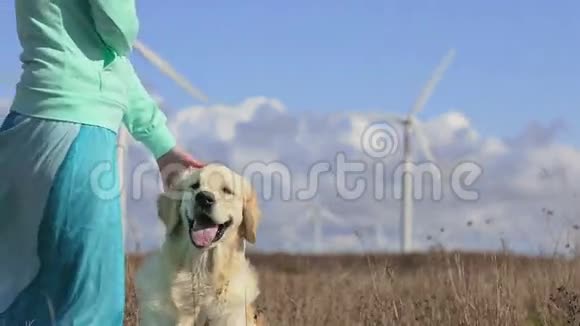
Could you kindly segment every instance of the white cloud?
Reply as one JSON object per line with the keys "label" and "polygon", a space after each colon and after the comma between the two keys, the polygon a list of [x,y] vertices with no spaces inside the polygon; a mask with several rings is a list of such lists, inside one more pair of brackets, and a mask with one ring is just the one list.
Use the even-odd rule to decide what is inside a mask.
{"label": "white cloud", "polygon": [[425,129],[429,136],[431,141],[439,146],[453,146],[458,144],[458,142],[469,144],[473,144],[479,140],[479,135],[472,127],[470,122],[466,116],[460,112],[453,111],[441,115],[425,123]]}
{"label": "white cloud", "polygon": [[[503,139],[483,134],[474,128],[469,119],[460,111],[451,111],[424,122],[425,131],[443,173],[443,197],[440,201],[427,198],[417,201],[415,208],[414,239],[418,249],[425,249],[440,240],[444,246],[483,250],[500,248],[502,237],[514,250],[534,252],[541,248],[548,250],[555,240],[579,220],[579,206],[574,194],[580,183],[580,153],[577,149],[554,142],[562,126],[557,123],[545,125],[531,123],[513,138]],[[343,220],[345,225],[326,225],[324,230],[328,251],[349,250],[358,251],[378,246],[371,226],[365,228],[366,221],[382,222],[384,234],[382,246],[389,250],[398,250],[398,237],[400,202],[393,197],[399,188],[399,180],[391,178],[401,158],[400,151],[379,162],[387,169],[384,178],[378,181],[374,169],[379,161],[365,155],[361,147],[361,137],[369,124],[388,117],[386,113],[343,112],[339,113],[289,113],[279,100],[261,97],[247,99],[238,105],[199,106],[183,110],[170,118],[170,124],[180,144],[194,155],[206,161],[221,161],[241,172],[250,164],[260,162],[267,164],[282,162],[291,174],[292,195],[304,186],[313,184],[307,175],[324,161],[333,169],[319,177],[315,201],[327,208],[330,214]],[[274,183],[274,198],[262,201],[264,216],[256,248],[263,250],[313,250],[312,228],[299,222],[306,217],[305,203],[294,198],[287,200],[281,198],[280,184]],[[155,216],[154,202],[158,187],[152,174],[145,195],[131,203],[130,212],[142,235],[143,247],[149,249],[159,244],[162,228]],[[478,190],[480,197],[477,201],[458,200],[452,191],[449,180],[453,169],[466,160],[471,160],[481,167],[483,174],[470,189]],[[358,159],[366,163],[366,171],[346,176],[344,185],[337,184],[337,156],[342,153],[349,162]],[[354,189],[357,179],[368,181],[367,191],[359,198],[347,200],[337,189]],[[139,144],[130,150],[132,166],[150,157]],[[371,191],[377,182],[387,198],[376,199]],[[367,229],[363,245],[353,232],[361,229]],[[544,207],[555,211],[552,217],[543,212]],[[262,193],[263,185],[256,184],[257,190]],[[293,244],[288,240],[294,236]]]}
{"label": "white cloud", "polygon": [[236,127],[241,123],[248,122],[252,120],[258,111],[264,108],[280,112],[284,112],[285,108],[279,101],[262,97],[255,97],[247,100],[237,106],[228,106],[224,105],[214,106],[209,109],[199,106],[188,108],[176,114],[176,116],[171,122],[172,129],[181,137],[187,137],[210,134],[214,137],[221,141],[232,141],[236,133]]}
{"label": "white cloud", "polygon": [[[577,196],[580,179],[580,150],[555,142],[564,125],[558,121],[543,125],[533,121],[512,138],[504,139],[479,133],[463,113],[452,111],[423,122],[424,129],[443,173],[443,198],[439,201],[426,198],[415,203],[414,245],[423,250],[440,241],[446,247],[480,250],[500,248],[503,238],[509,247],[522,252],[552,251],[556,241],[563,247],[568,239],[579,238],[572,226],[580,223],[580,207]],[[326,251],[356,251],[378,249],[398,250],[400,202],[393,197],[400,188],[399,180],[391,178],[400,160],[400,151],[381,161],[386,169],[385,177],[378,181],[372,168],[378,161],[366,156],[362,149],[361,138],[368,125],[389,117],[386,113],[345,112],[324,114],[310,113],[295,114],[288,112],[279,100],[262,97],[248,99],[237,105],[219,105],[186,109],[170,117],[170,125],[182,146],[202,160],[223,162],[242,172],[249,164],[260,162],[275,170],[274,162],[283,163],[291,174],[291,194],[315,184],[308,174],[325,162],[333,171],[319,176],[316,196],[311,201],[320,203],[328,210],[327,214],[343,220],[342,225],[329,224],[324,227]],[[307,222],[306,204],[294,197],[287,201],[279,197],[284,193],[274,177],[273,199],[262,200],[264,216],[257,248],[263,250],[309,251],[314,249],[312,228]],[[155,215],[155,198],[160,189],[155,165],[142,145],[133,143],[129,150],[130,164],[126,169],[128,178],[134,177],[137,166],[147,171],[140,184],[130,182],[130,199],[129,214],[133,228],[128,243],[132,250],[137,239],[145,250],[159,246],[164,230]],[[450,191],[449,176],[453,168],[465,160],[471,160],[482,168],[483,174],[472,187],[480,193],[479,201],[461,201]],[[366,164],[367,171],[346,176],[344,185],[337,184],[337,157],[340,153],[346,156],[347,161],[360,160]],[[337,189],[353,189],[358,179],[368,182],[367,189],[358,199],[345,200]],[[384,189],[386,198],[376,199],[371,189],[380,181],[385,182],[378,189]],[[380,244],[372,225],[382,223],[383,238]],[[0,117],[7,115],[8,105],[0,103]],[[257,184],[257,191],[265,190],[262,185]],[[354,232],[361,231],[362,240]],[[395,127],[400,136],[400,127]]]}
{"label": "white cloud", "polygon": [[508,146],[500,139],[491,137],[486,139],[482,142],[481,153],[482,156],[494,159],[498,156],[505,155],[509,150]]}

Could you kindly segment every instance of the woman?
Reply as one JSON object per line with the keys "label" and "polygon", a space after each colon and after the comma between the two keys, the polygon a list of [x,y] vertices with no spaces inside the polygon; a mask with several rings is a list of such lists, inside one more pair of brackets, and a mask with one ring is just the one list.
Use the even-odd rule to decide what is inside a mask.
{"label": "woman", "polygon": [[[123,123],[135,139],[143,143],[155,157],[162,172],[174,164],[197,166],[202,165],[175,147],[175,140],[166,125],[166,118],[143,87],[128,58],[138,31],[138,21],[134,1],[104,0],[17,0],[16,7],[18,37],[23,50],[21,56],[23,71],[10,112],[0,131],[0,325],[112,325],[122,325],[124,310],[124,251],[119,197],[104,196],[113,187],[118,190],[117,160],[116,153],[118,131]],[[108,167],[109,174],[103,175],[102,166]]]}

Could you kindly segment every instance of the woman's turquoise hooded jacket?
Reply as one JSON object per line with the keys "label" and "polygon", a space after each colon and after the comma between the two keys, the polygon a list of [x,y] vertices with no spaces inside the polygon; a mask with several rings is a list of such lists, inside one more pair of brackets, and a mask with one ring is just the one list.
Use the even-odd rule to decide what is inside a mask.
{"label": "woman's turquoise hooded jacket", "polygon": [[157,158],[175,146],[175,141],[166,124],[166,118],[144,88],[128,58],[139,29],[135,0],[16,0],[16,11],[18,36],[23,50],[21,56],[23,73],[20,81],[17,85],[15,97],[11,109],[22,114],[99,126],[107,128],[116,132],[123,123],[135,139],[143,143]]}

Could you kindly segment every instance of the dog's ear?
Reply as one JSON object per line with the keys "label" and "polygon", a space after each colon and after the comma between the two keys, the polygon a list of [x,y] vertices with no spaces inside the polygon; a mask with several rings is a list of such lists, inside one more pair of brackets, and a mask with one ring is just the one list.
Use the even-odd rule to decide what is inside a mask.
{"label": "dog's ear", "polygon": [[179,224],[181,220],[179,216],[179,209],[180,199],[172,198],[176,195],[171,192],[169,193],[164,193],[160,194],[157,201],[158,211],[158,215],[161,220],[164,224],[166,228],[166,234],[171,234]]}
{"label": "dog's ear", "polygon": [[157,201],[158,211],[158,216],[164,224],[166,228],[166,234],[172,234],[181,222],[180,209],[183,193],[184,182],[194,174],[198,174],[201,169],[197,168],[191,167],[185,170],[181,170],[173,177],[171,184],[167,185],[167,189],[164,193],[160,194]]}
{"label": "dog's ear", "polygon": [[253,244],[256,242],[258,224],[259,224],[261,217],[261,211],[258,202],[258,198],[256,192],[249,187],[245,192],[244,204],[243,209],[243,220],[241,225],[243,237],[248,241]]}

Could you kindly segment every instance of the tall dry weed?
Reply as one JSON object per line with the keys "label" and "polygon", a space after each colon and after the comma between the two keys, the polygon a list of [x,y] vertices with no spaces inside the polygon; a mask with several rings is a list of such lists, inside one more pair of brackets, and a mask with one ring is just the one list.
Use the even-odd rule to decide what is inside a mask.
{"label": "tall dry weed", "polygon": [[[361,325],[494,325],[580,325],[580,279],[579,274],[580,260],[548,259],[520,257],[503,254],[478,254],[434,252],[429,254],[401,256],[397,255],[334,256],[253,255],[249,257],[260,271],[262,294],[259,299],[259,307],[265,311],[271,324],[276,326]],[[132,274],[139,263],[139,257],[130,257],[128,261],[126,325],[137,325],[137,311],[132,286]]]}

